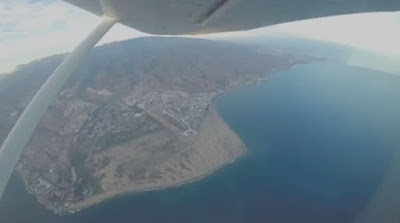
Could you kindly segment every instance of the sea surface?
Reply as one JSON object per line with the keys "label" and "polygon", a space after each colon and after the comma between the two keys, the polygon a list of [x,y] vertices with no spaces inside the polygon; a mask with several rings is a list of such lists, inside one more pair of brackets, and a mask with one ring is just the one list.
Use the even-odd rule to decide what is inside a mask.
{"label": "sea surface", "polygon": [[220,169],[210,176],[195,182],[171,189],[121,196],[75,214],[64,216],[53,215],[36,203],[34,198],[26,193],[24,186],[18,176],[14,175],[0,204],[0,223],[23,223],[27,222],[54,223],[100,223],[123,222],[218,223],[265,223],[341,223],[352,222],[367,203],[380,181],[395,150],[400,148],[400,76],[393,75],[361,68],[351,67],[341,63],[325,61],[296,66],[291,70],[274,74],[269,81],[246,87],[230,90],[217,98],[215,102],[218,111],[223,118],[240,136],[248,148],[248,153],[236,162]]}

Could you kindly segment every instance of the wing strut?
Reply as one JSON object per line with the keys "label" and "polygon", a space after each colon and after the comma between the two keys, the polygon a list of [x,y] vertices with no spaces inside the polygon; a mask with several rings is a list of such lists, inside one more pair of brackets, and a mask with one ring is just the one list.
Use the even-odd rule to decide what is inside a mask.
{"label": "wing strut", "polygon": [[71,74],[77,67],[89,54],[91,50],[95,45],[119,19],[108,17],[104,17],[102,22],[71,52],[55,70],[39,90],[28,105],[10,132],[3,144],[0,150],[0,200],[7,185],[7,183],[20,156],[42,116],[46,111],[53,100],[62,89],[68,80]]}

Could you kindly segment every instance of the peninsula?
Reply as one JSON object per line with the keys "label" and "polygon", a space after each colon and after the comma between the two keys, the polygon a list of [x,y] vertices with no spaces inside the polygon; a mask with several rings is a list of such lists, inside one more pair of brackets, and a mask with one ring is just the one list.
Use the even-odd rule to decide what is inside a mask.
{"label": "peninsula", "polygon": [[[246,149],[239,137],[235,134],[218,114],[213,104],[213,99],[227,89],[267,80],[271,73],[288,69],[295,64],[311,62],[318,59],[309,56],[290,53],[278,49],[260,50],[256,47],[239,45],[234,43],[184,38],[169,38],[147,37],[104,45],[95,49],[88,60],[74,73],[70,81],[51,106],[41,121],[19,162],[17,169],[23,177],[28,191],[35,196],[40,203],[53,212],[60,213],[86,208],[103,201],[121,194],[172,187],[204,177],[221,167],[236,160],[245,153]],[[18,67],[15,72],[0,80],[0,141],[5,138],[8,132],[34,94],[65,55],[54,55]]]}

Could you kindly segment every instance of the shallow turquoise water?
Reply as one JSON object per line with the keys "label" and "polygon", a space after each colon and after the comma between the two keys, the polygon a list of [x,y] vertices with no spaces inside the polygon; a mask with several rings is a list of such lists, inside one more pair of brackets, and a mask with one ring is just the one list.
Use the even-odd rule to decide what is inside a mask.
{"label": "shallow turquoise water", "polygon": [[351,222],[363,207],[379,182],[395,149],[399,147],[398,136],[400,132],[400,77],[379,72],[326,62],[304,65],[298,65],[290,71],[274,74],[268,82],[229,91],[215,100],[218,111],[226,121],[241,137],[249,149],[248,153],[236,163],[223,168],[205,179],[179,187],[166,190],[123,196],[104,203],[74,215],[59,217],[47,212],[37,205],[32,198],[25,193],[21,182],[14,176],[4,199],[0,204],[0,222],[5,223],[32,222],[94,222],[98,223],[121,222],[263,222],[282,223],[291,222],[323,223],[334,222]]}

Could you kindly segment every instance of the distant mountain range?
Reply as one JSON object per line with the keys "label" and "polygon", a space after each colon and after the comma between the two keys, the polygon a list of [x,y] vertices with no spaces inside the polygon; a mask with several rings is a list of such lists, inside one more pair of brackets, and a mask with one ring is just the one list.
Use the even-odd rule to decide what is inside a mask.
{"label": "distant mountain range", "polygon": [[311,39],[297,36],[285,35],[266,35],[257,37],[257,36],[246,38],[234,42],[240,42],[249,46],[264,48],[268,50],[272,47],[292,52],[305,53],[309,55],[323,58],[332,62],[337,62],[347,64],[347,65],[361,67],[398,75],[400,74],[400,55],[391,54],[370,49],[365,49],[356,47],[333,42]]}

